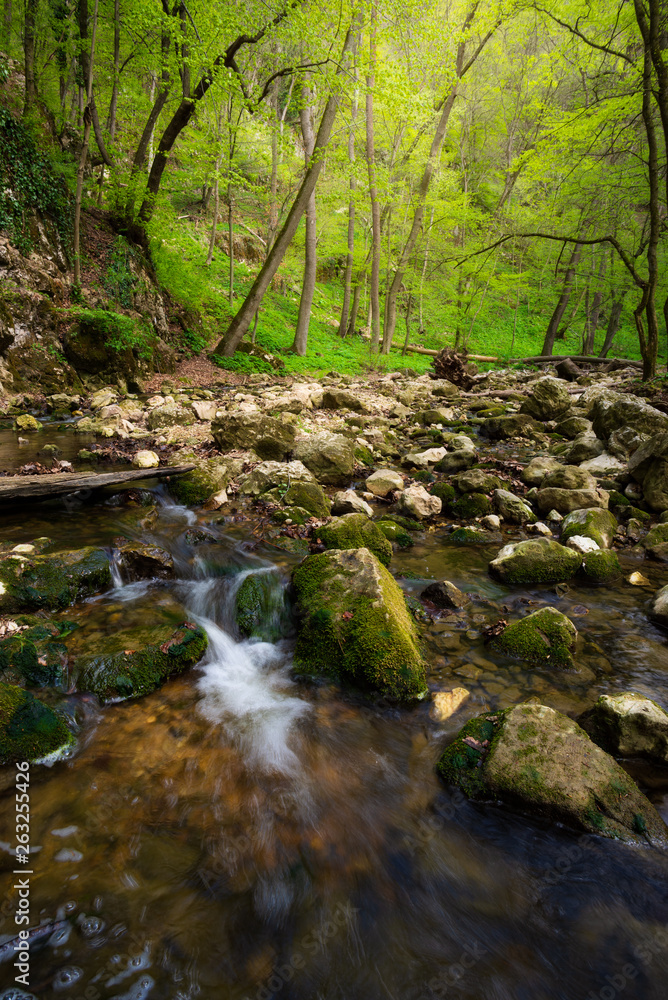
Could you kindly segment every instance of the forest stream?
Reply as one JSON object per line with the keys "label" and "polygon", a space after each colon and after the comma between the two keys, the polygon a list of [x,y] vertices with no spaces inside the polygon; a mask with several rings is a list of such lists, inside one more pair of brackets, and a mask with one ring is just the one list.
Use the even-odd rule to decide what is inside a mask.
{"label": "forest stream", "polygon": [[[142,1000],[313,999],[326,1000],[408,1000],[449,996],[472,1000],[559,1000],[589,997],[663,999],[668,968],[668,860],[664,852],[574,832],[492,803],[476,803],[439,782],[434,768],[441,749],[462,726],[462,712],[439,724],[426,702],[407,708],[367,700],[327,682],[307,683],[292,679],[288,574],[300,559],[252,537],[245,518],[190,510],[171,501],[166,487],[146,480],[158,509],[149,531],[138,526],[143,509],[119,504],[110,492],[95,502],[61,501],[4,512],[3,539],[16,544],[48,534],[56,543],[105,545],[112,560],[118,535],[156,544],[173,554],[176,579],[126,582],[116,566],[113,588],[66,611],[79,627],[79,643],[101,645],[119,629],[176,616],[180,607],[207,631],[209,648],[198,666],[143,698],[101,708],[91,696],[70,693],[66,706],[80,729],[75,751],[46,767],[32,766],[31,796],[31,993],[42,1000]],[[574,716],[605,691],[634,690],[668,700],[666,646],[643,612],[648,593],[630,585],[507,588],[489,578],[486,566],[499,546],[447,546],[438,527],[407,552],[394,553],[392,571],[406,591],[417,596],[427,580],[447,578],[476,597],[465,613],[438,612],[424,629],[430,688],[459,677],[472,694],[465,717],[534,697]],[[586,617],[587,642],[576,673],[553,674],[504,657],[486,647],[479,625],[507,602],[557,606],[579,624]],[[248,574],[263,574],[272,582],[277,628],[285,635],[275,643],[239,641],[234,622],[235,591]],[[0,890],[3,900],[14,899],[13,767],[4,768]],[[6,1000],[24,995],[14,982],[14,922],[4,908],[0,942],[0,980]],[[633,760],[626,766],[668,820],[666,774]],[[652,586],[668,583],[668,568],[652,567]],[[193,527],[206,527],[207,542],[189,545]],[[10,432],[3,432],[3,458],[11,452]],[[635,560],[625,555],[624,570],[633,571]]]}

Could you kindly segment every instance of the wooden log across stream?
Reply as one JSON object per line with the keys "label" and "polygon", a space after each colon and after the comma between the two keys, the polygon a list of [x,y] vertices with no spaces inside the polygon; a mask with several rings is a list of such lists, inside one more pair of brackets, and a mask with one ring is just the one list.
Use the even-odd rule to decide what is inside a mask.
{"label": "wooden log across stream", "polygon": [[139,480],[159,478],[182,474],[193,470],[196,466],[190,465],[126,470],[108,473],[56,473],[52,474],[0,477],[0,503],[25,502],[37,501],[57,496],[82,491],[94,490],[104,487],[123,484]]}

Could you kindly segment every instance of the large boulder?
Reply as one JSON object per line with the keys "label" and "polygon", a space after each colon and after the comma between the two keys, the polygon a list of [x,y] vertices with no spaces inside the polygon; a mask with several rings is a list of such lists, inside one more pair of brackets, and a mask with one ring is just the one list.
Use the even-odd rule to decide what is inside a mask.
{"label": "large boulder", "polygon": [[452,479],[452,484],[459,493],[489,493],[501,488],[501,481],[498,476],[492,474],[482,469],[472,469],[458,473]]}
{"label": "large boulder", "polygon": [[587,471],[573,466],[563,466],[548,473],[545,477],[541,484],[541,488],[555,488],[569,490],[592,490],[597,488],[597,482],[593,475]]}
{"label": "large boulder", "polygon": [[[182,622],[176,626],[164,619],[157,624],[145,627],[124,629],[104,638],[104,651],[83,631],[74,635],[74,649],[71,667],[78,690],[92,692],[104,703],[139,697],[157,689],[170,676],[181,673],[197,663],[202,657],[208,645],[206,633],[199,625],[189,622]],[[79,653],[79,643],[85,644]]]}
{"label": "large boulder", "polygon": [[618,524],[617,520],[610,511],[598,508],[590,508],[588,509],[578,509],[568,513],[561,524],[561,542],[565,544],[571,537],[580,536],[594,540],[602,550],[611,546]]}
{"label": "large boulder", "polygon": [[391,469],[380,469],[368,476],[365,484],[368,491],[379,497],[386,497],[392,492],[404,489],[404,481],[401,474]]}
{"label": "large boulder", "polygon": [[666,765],[668,761],[668,714],[660,705],[643,695],[635,692],[625,692],[617,695],[602,695],[591,709],[579,718],[578,722],[596,744],[615,756],[630,757],[644,757]]}
{"label": "large boulder", "polygon": [[173,558],[169,552],[157,546],[140,542],[128,542],[119,546],[117,553],[118,564],[125,582],[157,578],[166,579],[174,576],[174,565]]}
{"label": "large boulder", "polygon": [[529,505],[509,491],[502,489],[496,489],[493,497],[495,509],[507,522],[515,524],[532,524],[537,521],[537,517]]}
{"label": "large boulder", "polygon": [[567,514],[578,509],[593,508],[607,509],[610,495],[602,489],[564,489],[553,487],[542,488],[536,493],[535,502],[541,514],[547,514],[554,509],[561,514]]}
{"label": "large boulder", "polygon": [[212,422],[211,429],[217,447],[223,452],[239,449],[244,450],[253,450],[261,459],[279,461],[284,460],[294,448],[296,429],[293,423],[256,412],[249,413],[224,413],[217,416]]}
{"label": "large boulder", "polygon": [[328,388],[323,394],[321,408],[334,410],[341,409],[346,409],[358,412],[367,412],[367,409],[359,397],[345,390],[334,388]]}
{"label": "large boulder", "polygon": [[333,498],[331,512],[334,515],[338,516],[350,513],[356,513],[363,514],[370,518],[373,514],[373,510],[369,504],[364,500],[353,490],[338,491]]}
{"label": "large boulder", "polygon": [[0,765],[25,761],[37,761],[66,748],[75,741],[63,719],[59,715],[29,692],[17,686],[0,682]]}
{"label": "large boulder", "polygon": [[[232,463],[215,457],[202,459],[198,456],[191,456],[196,463],[196,467],[189,472],[170,478],[169,489],[172,496],[183,505],[192,506],[203,504],[212,497],[223,495],[233,474]],[[172,460],[175,464],[182,464],[184,456],[174,456]]]}
{"label": "large boulder", "polygon": [[104,550],[90,547],[46,555],[38,555],[9,552],[0,556],[0,614],[41,609],[58,610],[102,590],[112,583],[108,556]]}
{"label": "large boulder", "polygon": [[296,482],[316,483],[316,478],[301,461],[280,462],[276,461],[265,461],[256,466],[252,472],[237,477],[237,483],[241,494],[256,496],[260,495],[275,487],[287,488],[292,484]]}
{"label": "large boulder", "polygon": [[147,419],[148,429],[154,431],[173,426],[189,426],[195,422],[195,417],[193,413],[190,409],[180,406],[175,402],[167,402],[150,410]]}
{"label": "large boulder", "polygon": [[541,485],[546,476],[555,471],[564,467],[557,458],[551,457],[535,456],[523,470],[521,474],[521,478],[524,483],[532,487]]}
{"label": "large boulder", "polygon": [[399,497],[398,508],[400,513],[418,520],[422,520],[439,513],[442,507],[442,502],[440,498],[429,493],[423,486],[417,485],[406,488]]}
{"label": "large boulder", "polygon": [[554,608],[546,607],[530,614],[523,619],[508,626],[494,641],[494,645],[503,652],[532,664],[561,667],[573,667],[572,653],[577,639],[577,631],[571,620]]}
{"label": "large boulder", "polygon": [[345,550],[367,548],[376,556],[384,566],[389,566],[392,555],[392,546],[379,526],[368,518],[365,513],[350,513],[342,516],[333,518],[328,524],[322,526],[317,533],[318,538],[325,548]]}
{"label": "large boulder", "polygon": [[367,548],[351,550],[334,550],[308,557],[293,573],[293,584],[297,599],[299,626],[294,662],[297,670],[304,673],[334,677],[367,691],[378,692],[394,699],[411,700],[426,694],[425,668],[418,649],[415,625],[408,613],[402,592],[390,574]]}
{"label": "large boulder", "polygon": [[641,444],[632,455],[628,463],[628,470],[636,481],[642,484],[643,494],[646,501],[655,511],[659,512],[668,509],[668,433],[660,433]]}
{"label": "large boulder", "polygon": [[443,780],[460,787],[472,798],[504,801],[528,811],[588,832],[632,843],[654,843],[663,846],[668,842],[668,830],[655,809],[615,760],[592,742],[585,731],[568,717],[544,705],[524,704],[503,711],[489,712],[472,719],[445,750],[438,763],[438,771]]}
{"label": "large boulder", "polygon": [[551,539],[540,537],[505,545],[489,565],[490,574],[505,583],[513,584],[559,582],[566,582],[576,574],[582,562],[582,555]]}
{"label": "large boulder", "polygon": [[260,499],[279,503],[285,507],[300,508],[307,512],[309,516],[321,518],[330,516],[331,502],[320,485],[316,483],[297,482],[292,484],[286,489],[282,487],[277,487],[263,494]]}
{"label": "large boulder", "polygon": [[599,438],[607,440],[613,432],[623,427],[629,427],[640,434],[657,435],[668,431],[668,416],[653,407],[646,402],[632,395],[609,392],[597,397],[592,406],[591,415],[594,431]]}
{"label": "large boulder", "polygon": [[481,434],[493,440],[507,440],[522,436],[529,437],[542,429],[532,416],[522,413],[517,413],[494,417],[490,417],[484,420],[480,427]]}
{"label": "large boulder", "polygon": [[553,420],[565,414],[571,404],[571,398],[563,381],[547,375],[533,383],[528,396],[521,405],[520,412],[543,422]]}
{"label": "large boulder", "polygon": [[650,618],[663,627],[668,628],[668,584],[657,592],[652,599],[650,610]]}
{"label": "large boulder", "polygon": [[319,482],[327,484],[338,484],[351,478],[355,462],[354,450],[355,446],[354,440],[345,436],[327,431],[320,431],[311,434],[297,442],[294,448],[294,458],[301,462],[312,472]]}

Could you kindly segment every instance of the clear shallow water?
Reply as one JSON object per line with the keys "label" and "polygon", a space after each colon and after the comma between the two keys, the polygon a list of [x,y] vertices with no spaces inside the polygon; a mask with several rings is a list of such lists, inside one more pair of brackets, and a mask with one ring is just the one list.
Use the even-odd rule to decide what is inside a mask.
{"label": "clear shallow water", "polygon": [[[31,797],[32,858],[31,923],[62,921],[53,935],[34,944],[31,990],[39,998],[258,998],[402,1000],[451,996],[476,1000],[553,1000],[594,997],[664,998],[668,959],[668,858],[658,851],[636,849],[542,824],[493,805],[473,804],[439,784],[433,769],[442,744],[480,710],[534,696],[572,714],[584,710],[602,691],[636,687],[668,705],[668,649],[665,636],[646,622],[643,601],[668,578],[660,565],[642,564],[653,588],[506,591],[486,576],[489,551],[446,546],[439,531],[393,561],[393,570],[446,578],[479,595],[465,615],[444,614],[425,631],[432,688],[465,684],[472,699],[454,718],[439,726],[426,705],[405,709],[369,704],[328,684],[303,686],[289,679],[290,643],[237,643],[231,624],[232,595],[245,573],[268,573],[280,589],[294,558],[258,544],[249,552],[246,526],[203,521],[218,540],[193,547],[184,538],[196,515],[164,501],[146,529],[144,508],[47,506],[4,513],[2,537],[19,542],[45,533],[65,544],[112,544],[117,535],[146,538],[171,550],[179,579],[123,585],[67,614],[79,617],[84,637],[100,637],[183,606],[207,628],[211,643],[203,664],[144,699],[101,709],[87,697],[69,696],[83,722],[78,750],[69,760],[34,770]],[[581,632],[580,673],[566,675],[528,669],[489,650],[479,633],[486,624],[511,615],[517,602],[549,603],[572,616]],[[13,794],[4,793],[0,829],[0,897],[12,900],[14,858],[1,845],[13,843]],[[643,765],[637,772],[664,815],[665,775]],[[0,985],[13,983],[12,962],[0,962]],[[10,914],[0,925],[0,935],[16,933]],[[420,580],[402,580],[408,591],[420,592]]]}

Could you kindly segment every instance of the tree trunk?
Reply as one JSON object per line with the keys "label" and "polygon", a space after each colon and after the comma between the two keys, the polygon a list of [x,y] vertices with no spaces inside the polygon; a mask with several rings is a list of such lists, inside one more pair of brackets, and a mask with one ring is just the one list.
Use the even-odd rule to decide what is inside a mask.
{"label": "tree trunk", "polygon": [[35,57],[37,0],[26,0],[24,26],[24,59],[25,89],[24,116],[28,113],[35,101],[36,97],[35,64]]}
{"label": "tree trunk", "polygon": [[552,355],[555,340],[559,329],[559,325],[568,306],[576,270],[582,251],[582,244],[575,244],[573,248],[562,286],[562,291],[549,323],[541,352],[541,356]]}
{"label": "tree trunk", "polygon": [[375,83],[376,49],[376,11],[374,5],[371,9],[370,40],[370,55],[369,70],[366,77],[366,155],[368,172],[372,222],[372,241],[370,291],[371,331],[371,353],[377,353],[380,345],[380,313],[379,290],[380,248],[380,208],[377,195],[375,167],[373,104],[373,90]]}
{"label": "tree trunk", "polygon": [[212,262],[216,238],[219,207],[219,179],[218,174],[220,163],[216,160],[216,176],[214,186],[214,209],[212,225],[206,262],[206,266],[210,266]]}
{"label": "tree trunk", "polygon": [[11,49],[12,9],[12,0],[4,0],[3,29],[3,46],[8,57],[11,57]]}
{"label": "tree trunk", "polygon": [[[328,143],[338,107],[339,95],[334,91],[329,98],[322,116],[315,143],[313,156],[291,209],[265,261],[241,307],[231,323],[225,336],[219,343],[214,352],[226,356],[231,356],[247,331],[269,285],[281,262],[298,226],[301,217],[315,188],[323,163],[322,154]],[[357,14],[346,35],[337,75],[347,72],[348,56],[354,49],[359,31],[359,18]]]}
{"label": "tree trunk", "polygon": [[270,248],[276,233],[278,222],[278,208],[277,203],[278,181],[278,106],[279,81],[277,78],[272,85],[271,104],[276,120],[271,132],[271,167],[269,213],[269,223],[267,237],[267,248]]}
{"label": "tree trunk", "polygon": [[[314,187],[307,204],[305,223],[305,252],[303,282],[294,341],[290,349],[299,356],[304,356],[306,352],[311,310],[316,281],[317,259],[316,199]],[[314,125],[314,113],[312,105],[312,94],[306,80],[302,87],[302,102],[300,112],[300,122],[304,146],[305,166],[307,167],[313,152],[315,142]]]}
{"label": "tree trunk", "polygon": [[[92,90],[94,53],[97,23],[98,5],[98,0],[95,0],[95,4],[91,37],[91,47],[90,52],[87,56],[87,68],[86,91],[88,102],[84,111],[84,133],[77,174],[73,235],[74,281],[75,286],[79,286],[81,282],[80,257],[80,221],[84,174],[87,160],[89,140],[92,121],[92,115],[90,105]],[[87,15],[85,19],[87,33]]]}
{"label": "tree trunk", "polygon": [[[354,198],[356,187],[356,179],[354,175],[355,151],[355,136],[354,132],[358,107],[358,96],[357,87],[355,87],[351,110],[351,123],[348,138],[347,150],[351,173],[349,184],[350,192],[348,211],[347,250],[346,264],[344,278],[344,294],[340,321],[338,331],[338,335],[343,338],[346,334],[350,304],[354,255],[355,215],[355,203]],[[356,81],[357,69],[354,73]]]}
{"label": "tree trunk", "polygon": [[353,298],[346,335],[353,335],[355,331],[361,296],[363,274],[360,273],[354,286],[353,291]]}
{"label": "tree trunk", "polygon": [[404,344],[402,352],[402,356],[405,356],[410,343],[410,325],[412,306],[412,293],[409,293],[408,297],[406,313],[406,332]]}
{"label": "tree trunk", "polygon": [[585,335],[583,347],[583,354],[588,355],[593,353],[596,333],[598,328],[601,307],[603,299],[603,294],[602,283],[606,267],[606,256],[602,254],[598,269],[597,282],[597,288],[592,299],[591,306],[587,309],[585,331]]}
{"label": "tree trunk", "polygon": [[232,184],[228,182],[227,194],[228,212],[228,258],[229,262],[228,275],[228,302],[232,306],[234,294],[234,241],[233,212],[233,205]]}
{"label": "tree trunk", "polygon": [[114,0],[114,49],[113,53],[114,65],[114,74],[112,92],[107,121],[107,128],[110,140],[113,141],[115,135],[117,106],[118,101],[120,66],[120,0]]}
{"label": "tree trunk", "polygon": [[606,358],[609,351],[611,349],[614,338],[618,330],[623,307],[623,296],[616,301],[613,301],[607,327],[603,346],[599,354],[599,358]]}

